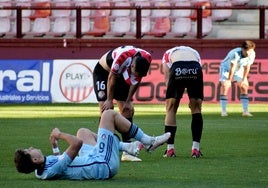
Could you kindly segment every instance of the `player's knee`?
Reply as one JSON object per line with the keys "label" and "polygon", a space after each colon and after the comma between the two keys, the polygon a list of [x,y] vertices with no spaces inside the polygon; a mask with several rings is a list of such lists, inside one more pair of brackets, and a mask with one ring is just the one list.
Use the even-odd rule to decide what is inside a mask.
{"label": "player's knee", "polygon": [[129,109],[124,109],[121,113],[124,117],[129,118],[133,117],[134,113],[134,108],[127,108]]}
{"label": "player's knee", "polygon": [[115,113],[116,112],[112,109],[108,109],[108,110],[103,111],[102,116],[107,116]]}
{"label": "player's knee", "polygon": [[180,102],[180,100],[172,98],[168,99],[166,101],[166,111],[171,112],[172,112],[176,113]]}
{"label": "player's knee", "polygon": [[248,85],[244,84],[245,85],[241,85],[240,88],[240,89],[242,93],[247,91],[248,89]]}
{"label": "player's knee", "polygon": [[79,128],[77,131],[76,135],[77,135],[78,138],[81,134],[82,135],[87,134],[92,131],[88,130],[90,129],[84,128]]}
{"label": "player's knee", "polygon": [[190,108],[192,113],[194,113],[201,112],[202,104],[202,99],[190,99],[189,108]]}
{"label": "player's knee", "polygon": [[230,88],[230,84],[228,82],[224,81],[225,82],[221,82],[221,89],[226,90],[228,90]]}
{"label": "player's knee", "polygon": [[104,121],[105,123],[105,121],[114,119],[114,117],[117,113],[112,109],[108,109],[108,110],[103,111],[101,118],[101,121]]}

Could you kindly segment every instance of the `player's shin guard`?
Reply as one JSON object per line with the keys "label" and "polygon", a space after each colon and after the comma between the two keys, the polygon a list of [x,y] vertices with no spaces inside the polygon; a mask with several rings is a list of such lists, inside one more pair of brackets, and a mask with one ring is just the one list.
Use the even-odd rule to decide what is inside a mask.
{"label": "player's shin guard", "polygon": [[170,138],[168,139],[167,144],[174,144],[175,138],[177,127],[178,126],[173,126],[165,125],[165,133],[170,132],[171,134]]}
{"label": "player's shin guard", "polygon": [[197,114],[192,114],[192,120],[191,125],[192,137],[193,141],[200,142],[202,134],[203,128],[203,121],[202,114],[200,113],[195,113]]}

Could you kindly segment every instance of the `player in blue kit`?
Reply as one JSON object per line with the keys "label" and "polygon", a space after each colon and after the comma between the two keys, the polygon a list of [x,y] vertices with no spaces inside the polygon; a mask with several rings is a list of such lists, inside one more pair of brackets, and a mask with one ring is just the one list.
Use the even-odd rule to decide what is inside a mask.
{"label": "player in blue kit", "polygon": [[255,43],[249,40],[247,40],[242,43],[241,47],[235,48],[230,51],[224,59],[221,64],[220,69],[220,81],[221,85],[220,92],[221,117],[228,116],[226,108],[227,104],[227,94],[232,82],[237,83],[237,85],[240,89],[240,100],[242,104],[243,111],[242,116],[252,116],[248,109],[248,105],[249,101],[248,96],[248,89],[249,85],[248,80],[248,75],[250,70],[250,66],[254,63],[255,57],[255,52],[254,50],[256,46]]}
{"label": "player in blue kit", "polygon": [[[37,178],[50,180],[55,179],[70,179],[74,180],[95,179],[110,179],[118,173],[120,164],[119,151],[126,151],[136,156],[138,152],[137,142],[127,143],[120,142],[118,137],[115,133],[115,131],[128,134],[130,138],[134,138],[142,143],[149,153],[167,141],[170,136],[170,132],[156,137],[153,137],[146,134],[133,123],[129,122],[126,118],[113,110],[107,110],[103,112],[99,125],[98,134],[96,135],[86,128],[79,129],[76,136],[62,132],[57,128],[53,129],[50,135],[50,141],[53,147],[57,147],[57,140],[63,140],[70,146],[60,155],[54,155],[44,156],[41,150],[31,147],[27,149],[18,149],[15,153],[14,163],[19,173],[30,173],[34,171]],[[59,150],[54,148],[53,152],[58,154]]]}

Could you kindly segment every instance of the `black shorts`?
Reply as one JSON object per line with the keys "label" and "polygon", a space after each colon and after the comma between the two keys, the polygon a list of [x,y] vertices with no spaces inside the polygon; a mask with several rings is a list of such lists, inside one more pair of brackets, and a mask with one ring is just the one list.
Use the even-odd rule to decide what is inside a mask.
{"label": "black shorts", "polygon": [[202,68],[198,62],[194,61],[178,61],[173,63],[171,68],[170,69],[170,75],[168,83],[166,95],[166,99],[171,98],[181,99],[185,90],[186,89],[187,89],[187,93],[189,98],[203,99],[204,97],[203,91],[204,93],[203,75]]}
{"label": "black shorts", "polygon": [[[105,101],[107,98],[107,83],[109,72],[104,69],[98,62],[94,69],[93,73],[94,89],[96,95],[97,101]],[[114,99],[120,101],[126,101],[126,99],[127,99],[130,87],[125,81],[122,75],[118,75],[116,82],[114,94]]]}
{"label": "black shorts", "polygon": [[112,54],[113,50],[110,50],[107,55],[106,58],[106,62],[109,68],[110,67],[111,68],[113,61]]}

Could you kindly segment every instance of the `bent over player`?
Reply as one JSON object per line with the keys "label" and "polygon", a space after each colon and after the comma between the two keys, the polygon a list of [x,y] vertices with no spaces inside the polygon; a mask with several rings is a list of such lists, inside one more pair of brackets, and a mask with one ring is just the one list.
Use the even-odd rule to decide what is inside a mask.
{"label": "bent over player", "polygon": [[240,89],[240,100],[242,104],[242,110],[243,108],[242,116],[246,116],[250,117],[253,115],[249,112],[248,107],[249,100],[248,97],[248,90],[249,86],[248,79],[248,75],[250,70],[250,66],[254,63],[255,57],[255,52],[254,50],[256,46],[255,43],[249,40],[247,40],[242,43],[240,47],[235,48],[230,51],[221,63],[220,70],[220,84],[221,82],[220,94],[221,114],[222,117],[228,116],[226,108],[227,106],[227,94],[232,82],[237,83],[237,85]]}
{"label": "bent over player", "polygon": [[165,152],[164,157],[176,157],[174,146],[175,137],[177,128],[176,119],[176,114],[182,97],[186,88],[188,94],[189,102],[189,107],[191,111],[192,117],[191,125],[192,137],[192,152],[191,156],[194,158],[198,158],[202,156],[200,149],[200,142],[202,134],[203,128],[203,120],[202,116],[201,109],[203,98],[203,76],[201,64],[201,59],[199,53],[194,49],[190,47],[186,46],[178,46],[170,49],[165,52],[162,59],[163,67],[167,89],[166,94],[166,105],[165,128],[165,132],[170,132],[171,136],[167,143],[167,148]]}
{"label": "bent over player", "polygon": [[[121,46],[109,51],[102,56],[96,66],[93,72],[94,84],[94,90],[99,104],[100,112],[101,114],[104,110],[113,109],[114,107],[113,100],[116,100],[120,113],[125,117],[131,122],[133,121],[134,109],[132,101],[132,98],[138,87],[142,79],[142,77],[146,76],[149,69],[152,58],[151,59],[151,54],[144,50],[133,46]],[[121,160],[124,161],[142,161],[137,157],[129,155],[124,151]],[[129,138],[123,134],[122,137],[123,141],[125,142],[129,141]]]}
{"label": "bent over player", "polygon": [[[16,149],[14,161],[18,172],[25,173],[30,173],[34,171],[37,178],[46,180],[61,179],[83,180],[86,179],[110,179],[118,173],[120,164],[119,150],[125,150],[133,155],[137,155],[137,146],[134,142],[130,143],[125,143],[119,142],[119,138],[115,134],[115,130],[127,134],[130,138],[134,138],[141,142],[149,152],[152,151],[167,141],[170,136],[170,132],[160,136],[154,137],[147,135],[136,125],[130,122],[121,115],[113,110],[108,110],[103,112],[100,122],[97,137],[91,132],[83,128],[78,131],[77,137],[61,131],[57,128],[53,129],[50,135],[50,142],[54,148],[57,144],[57,140],[63,140],[70,146],[60,155],[54,155],[44,156],[40,149],[31,147],[27,149]],[[55,148],[53,152],[58,152]]]}

